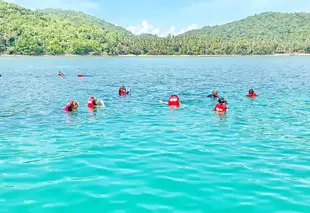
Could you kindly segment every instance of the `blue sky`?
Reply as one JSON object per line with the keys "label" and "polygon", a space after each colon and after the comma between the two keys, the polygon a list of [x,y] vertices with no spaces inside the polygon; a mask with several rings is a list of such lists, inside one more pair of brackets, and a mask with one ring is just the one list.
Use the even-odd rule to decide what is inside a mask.
{"label": "blue sky", "polygon": [[310,12],[310,0],[220,0],[6,0],[17,3],[25,7],[33,9],[38,8],[56,8],[78,10],[104,19],[110,22],[126,28],[137,34],[144,33],[151,33],[163,36],[170,34],[178,34],[193,29],[202,27],[208,25],[214,25],[221,24],[244,18],[250,15],[256,14],[268,11],[285,12]]}

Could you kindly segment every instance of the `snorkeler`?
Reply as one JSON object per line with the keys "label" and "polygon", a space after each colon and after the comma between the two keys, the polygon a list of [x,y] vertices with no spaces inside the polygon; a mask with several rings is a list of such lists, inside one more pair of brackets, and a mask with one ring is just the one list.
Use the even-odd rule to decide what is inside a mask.
{"label": "snorkeler", "polygon": [[99,99],[98,99],[95,97],[90,97],[88,100],[88,108],[92,109],[97,108],[104,108],[104,104],[103,100]]}
{"label": "snorkeler", "polygon": [[170,107],[177,108],[181,106],[180,100],[178,96],[173,94],[173,95],[170,96],[168,100],[168,102],[164,102],[164,101],[160,100],[158,101],[162,104],[166,104]]}
{"label": "snorkeler", "polygon": [[215,107],[214,110],[214,111],[222,113],[225,113],[227,110],[227,104],[228,104],[226,100],[223,98],[219,98],[218,102]]}
{"label": "snorkeler", "polygon": [[254,90],[255,89],[250,89],[248,94],[247,97],[252,98],[258,97],[257,96],[257,95]]}
{"label": "snorkeler", "polygon": [[64,76],[64,75],[60,70],[58,73],[58,76]]}
{"label": "snorkeler", "polygon": [[78,108],[78,102],[76,101],[71,101],[69,102],[68,102],[64,109],[66,112],[72,112],[77,110]]}
{"label": "snorkeler", "polygon": [[130,88],[126,88],[124,85],[120,88],[119,89],[119,96],[123,96],[131,94],[131,89]]}
{"label": "snorkeler", "polygon": [[178,96],[176,95],[171,95],[168,100],[168,106],[173,107],[179,107],[180,105],[180,100]]}
{"label": "snorkeler", "polygon": [[207,96],[209,98],[219,98],[218,93],[218,91],[217,90],[213,90],[212,92],[213,93]]}
{"label": "snorkeler", "polygon": [[88,108],[93,109],[96,107],[97,103],[96,102],[96,98],[94,97],[90,97],[88,100]]}

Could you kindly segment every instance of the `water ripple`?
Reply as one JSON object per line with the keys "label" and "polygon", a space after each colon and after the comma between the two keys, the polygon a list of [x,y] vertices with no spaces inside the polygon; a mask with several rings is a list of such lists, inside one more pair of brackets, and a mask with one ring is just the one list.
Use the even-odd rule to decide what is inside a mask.
{"label": "water ripple", "polygon": [[[310,208],[309,152],[310,148],[310,102],[306,93],[299,93],[310,89],[309,58],[293,57],[228,58],[77,58],[26,58],[11,58],[14,63],[7,63],[7,59],[0,59],[2,69],[1,88],[7,88],[0,93],[2,110],[0,117],[0,212],[172,212],[263,212],[267,213],[284,212],[308,213]],[[216,116],[212,110],[216,101],[207,99],[206,95],[214,88],[220,88],[220,94],[229,100],[229,112],[224,116]],[[171,93],[177,93],[186,107],[171,110],[165,105],[159,103],[158,99],[165,100]],[[105,99],[106,109],[92,112],[86,109],[87,98],[93,95]],[[77,113],[69,114],[62,111],[63,105],[70,99],[80,100],[80,107]],[[117,88],[123,84],[133,87],[133,95],[122,98],[118,97]],[[251,86],[261,95],[256,99],[250,100],[244,96]],[[77,70],[92,75],[88,78],[76,79]],[[55,75],[61,69],[67,75],[60,79]]]}

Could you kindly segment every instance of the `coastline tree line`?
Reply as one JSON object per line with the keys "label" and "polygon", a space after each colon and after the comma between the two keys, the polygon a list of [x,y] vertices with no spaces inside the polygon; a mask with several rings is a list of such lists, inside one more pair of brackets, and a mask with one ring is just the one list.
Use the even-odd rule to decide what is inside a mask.
{"label": "coastline tree line", "polygon": [[249,17],[245,19],[220,26],[208,27],[188,32],[178,36],[168,36],[164,38],[150,35],[143,35],[137,36],[122,28],[111,24],[100,19],[80,12],[48,9],[46,10],[31,10],[23,8],[15,4],[7,3],[0,0],[0,54],[25,55],[61,55],[65,54],[84,55],[125,55],[129,54],[142,55],[253,55],[284,53],[310,53],[310,14],[306,13],[265,13]]}

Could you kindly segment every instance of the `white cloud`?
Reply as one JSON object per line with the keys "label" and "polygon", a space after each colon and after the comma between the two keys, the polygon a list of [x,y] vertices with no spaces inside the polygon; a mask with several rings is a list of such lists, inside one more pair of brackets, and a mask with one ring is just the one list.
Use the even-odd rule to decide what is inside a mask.
{"label": "white cloud", "polygon": [[178,32],[178,36],[180,34],[182,34],[189,31],[193,30],[198,29],[198,25],[196,24],[191,24],[193,25],[189,25],[186,29],[181,29],[179,33]]}
{"label": "white cloud", "polygon": [[126,29],[137,35],[146,34],[153,34],[162,37],[164,37],[170,34],[171,35],[178,35],[184,33],[188,31],[193,30],[198,28],[198,25],[196,24],[189,25],[187,28],[177,31],[175,26],[174,25],[170,26],[170,29],[168,30],[163,30],[150,24],[149,23],[147,20],[142,20],[141,23],[135,26],[129,25]]}
{"label": "white cloud", "polygon": [[158,35],[160,33],[160,29],[153,26],[154,25],[149,24],[147,20],[142,20],[144,21],[140,21],[142,22],[136,26],[132,26],[132,25],[127,27],[126,29],[137,35],[144,34],[154,34]]}
{"label": "white cloud", "polygon": [[151,34],[158,35],[160,33],[160,29],[158,28],[154,29],[151,33]]}
{"label": "white cloud", "polygon": [[170,26],[170,29],[168,34],[175,35],[176,35],[176,30],[175,26],[171,25],[173,26]]}

